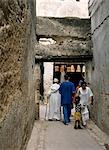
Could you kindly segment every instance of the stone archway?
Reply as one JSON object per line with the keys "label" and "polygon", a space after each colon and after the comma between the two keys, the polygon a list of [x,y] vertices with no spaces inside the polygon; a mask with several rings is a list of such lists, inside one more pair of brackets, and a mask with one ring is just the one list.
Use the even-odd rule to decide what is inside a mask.
{"label": "stone archway", "polygon": [[[75,76],[76,82],[78,81],[82,79],[81,76],[84,69],[83,66],[86,68],[85,75],[85,80],[89,83],[91,83],[91,77],[92,69],[91,64],[92,60],[92,56],[82,57],[84,58],[76,57],[70,57],[72,58],[66,57],[67,58],[63,57],[50,57],[49,59],[49,57],[45,59],[46,58],[42,58],[38,59],[36,55],[36,64],[35,68],[36,66],[35,77],[37,74],[37,78],[35,82],[36,84],[35,88],[36,92],[35,91],[36,95],[35,101],[36,103],[37,120],[39,117],[37,114],[39,114],[39,105],[40,101],[46,99],[46,94],[44,92],[45,88],[44,79],[44,65],[41,64],[45,64],[43,63],[47,62],[60,65],[64,64],[65,65],[66,63],[68,67],[69,63],[71,67],[71,63],[72,64],[77,67],[74,69],[76,69],[72,75],[74,79]],[[53,78],[56,77],[57,77],[55,73],[54,75],[54,68],[53,66],[51,71],[53,75],[51,76],[53,77],[48,79],[52,81],[46,81],[52,83],[53,82]],[[51,87],[50,86],[50,85],[48,82],[48,86],[47,88]],[[78,65],[80,67],[80,71],[78,67]],[[78,77],[76,77],[77,75],[78,73]],[[75,87],[76,85],[76,84],[75,82]],[[69,73],[71,74],[70,71]],[[41,67],[42,65],[42,69]]]}

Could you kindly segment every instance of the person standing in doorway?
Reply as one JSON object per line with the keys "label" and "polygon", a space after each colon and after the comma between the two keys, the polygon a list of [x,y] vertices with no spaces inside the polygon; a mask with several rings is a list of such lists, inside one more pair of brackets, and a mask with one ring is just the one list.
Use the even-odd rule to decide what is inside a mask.
{"label": "person standing in doorway", "polygon": [[49,119],[47,120],[52,121],[53,119],[57,120],[60,120],[60,114],[61,100],[61,96],[59,92],[60,85],[57,83],[59,82],[57,78],[56,79],[55,77],[53,82],[55,83],[52,84],[50,89],[48,93],[49,103]]}
{"label": "person standing in doorway", "polygon": [[60,91],[61,97],[61,104],[63,108],[64,122],[65,126],[66,124],[67,126],[70,121],[70,119],[72,104],[72,96],[75,92],[75,88],[73,83],[69,81],[69,79],[68,75],[65,75],[64,77],[65,81],[61,83],[59,91]]}

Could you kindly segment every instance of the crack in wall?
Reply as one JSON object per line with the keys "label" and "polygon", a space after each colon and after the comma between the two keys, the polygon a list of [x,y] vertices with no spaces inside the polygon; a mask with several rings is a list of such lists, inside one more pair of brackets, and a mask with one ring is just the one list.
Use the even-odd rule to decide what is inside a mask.
{"label": "crack in wall", "polygon": [[94,34],[96,31],[97,30],[103,25],[106,20],[107,22],[107,20],[109,17],[109,15],[100,23],[101,24],[97,26],[93,31],[91,35],[95,35]]}

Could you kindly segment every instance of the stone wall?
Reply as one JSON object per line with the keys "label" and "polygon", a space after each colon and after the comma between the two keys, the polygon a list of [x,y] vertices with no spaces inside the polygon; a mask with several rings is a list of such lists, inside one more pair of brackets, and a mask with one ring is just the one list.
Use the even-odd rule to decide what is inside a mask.
{"label": "stone wall", "polygon": [[31,0],[31,4],[28,0],[0,0],[0,150],[21,150],[25,149],[26,142],[27,142],[32,130],[33,125],[35,116],[35,112],[34,87],[33,81],[34,65],[34,59],[33,54],[35,42],[35,28],[34,23],[32,18],[34,18],[35,12],[32,13],[35,1]]}
{"label": "stone wall", "polygon": [[38,38],[38,39],[43,38],[51,38],[57,42],[54,44],[48,45],[44,46],[46,45],[37,44],[36,47],[36,58],[38,58],[42,57],[46,59],[46,58],[55,57],[61,57],[59,58],[66,57],[72,57],[77,56],[80,58],[81,55],[88,56],[92,56],[92,45],[90,37],[90,32],[91,34],[90,27],[90,19],[86,19],[74,18],[75,17],[70,18],[66,17],[67,18],[59,18],[41,17],[37,17],[36,20],[36,31]]}
{"label": "stone wall", "polygon": [[34,76],[35,90],[35,111],[36,109],[35,119],[39,119],[39,103],[41,99],[40,87],[41,83],[41,72],[40,63],[37,63],[36,65],[35,63]]}
{"label": "stone wall", "polygon": [[95,102],[94,103],[93,114],[92,114],[95,121],[99,127],[107,133],[109,134],[109,65],[108,67],[109,63],[109,1],[107,0],[90,0],[89,3],[89,10],[91,18],[92,37],[93,43],[93,51],[94,59],[92,67],[93,72],[92,73],[92,80],[94,96]]}

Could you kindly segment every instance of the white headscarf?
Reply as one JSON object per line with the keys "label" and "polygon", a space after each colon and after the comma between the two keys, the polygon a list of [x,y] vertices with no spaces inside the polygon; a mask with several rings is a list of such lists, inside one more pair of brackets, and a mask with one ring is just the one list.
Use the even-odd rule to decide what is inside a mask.
{"label": "white headscarf", "polygon": [[55,82],[53,83],[58,83],[58,79],[56,78],[55,77],[53,81]]}

